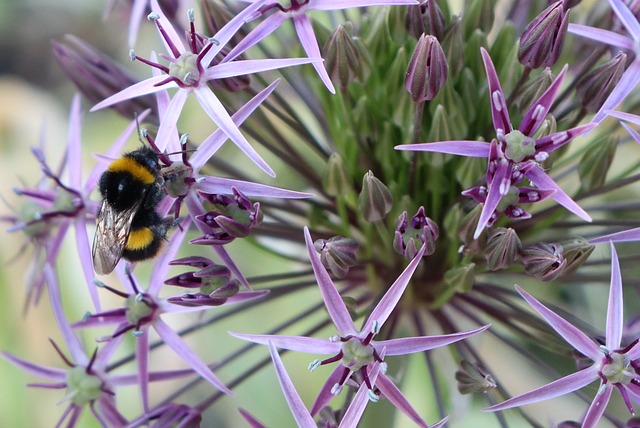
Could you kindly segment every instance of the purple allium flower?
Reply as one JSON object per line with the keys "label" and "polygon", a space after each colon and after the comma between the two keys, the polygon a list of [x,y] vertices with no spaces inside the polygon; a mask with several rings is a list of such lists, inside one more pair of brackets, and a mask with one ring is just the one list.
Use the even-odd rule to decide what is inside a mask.
{"label": "purple allium flower", "polygon": [[[481,47],[481,52],[488,79],[493,122],[497,137],[492,143],[477,141],[446,141],[430,143],[421,143],[396,146],[398,150],[428,151],[474,157],[487,157],[489,161],[487,176],[488,189],[474,188],[467,192],[469,196],[484,203],[483,210],[474,235],[475,240],[485,227],[494,221],[503,199],[509,195],[508,201],[520,201],[521,191],[511,191],[512,185],[516,185],[526,176],[539,190],[535,199],[525,202],[535,202],[549,196],[585,221],[591,221],[590,216],[569,197],[539,165],[549,157],[549,153],[563,146],[576,137],[592,129],[594,124],[584,125],[558,132],[535,139],[534,136],[543,122],[556,96],[567,70],[566,66],[546,91],[530,108],[525,114],[519,128],[515,130],[511,123],[504,95],[493,63],[487,51]],[[526,218],[524,210],[511,210],[513,218]],[[504,212],[512,204],[508,203],[500,212]]]}
{"label": "purple allium flower", "polygon": [[[242,0],[259,7],[252,9],[254,14],[253,18],[266,15],[267,12],[274,12],[259,24],[239,43],[230,51],[228,56],[224,59],[223,63],[230,61],[272,33],[287,19],[291,18],[301,44],[310,59],[322,59],[320,49],[310,21],[306,13],[315,10],[327,11],[361,7],[392,5],[418,5],[417,0],[290,0],[290,7],[285,7],[277,0]],[[313,66],[329,91],[335,94],[335,89],[325,68],[321,62],[313,62]]]}
{"label": "purple allium flower", "polygon": [[125,100],[171,88],[178,88],[161,118],[157,138],[159,147],[165,147],[165,141],[176,131],[177,121],[189,95],[193,94],[208,115],[229,138],[263,170],[273,177],[275,174],[243,136],[225,108],[207,84],[211,80],[253,73],[312,62],[308,59],[274,59],[235,61],[222,64],[213,64],[214,58],[244,23],[246,18],[252,14],[264,0],[246,8],[224,27],[211,40],[195,32],[193,9],[189,11],[190,29],[188,47],[184,46],[182,39],[163,14],[156,0],[152,0],[152,12],[148,17],[155,22],[170,55],[161,56],[170,63],[168,67],[152,60],[143,59],[132,52],[131,57],[162,71],[164,74],[156,75],[132,86],[110,97],[94,106],[92,111],[100,109]]}
{"label": "purple allium flower", "polygon": [[622,283],[619,262],[615,248],[611,242],[611,280],[606,325],[606,337],[604,346],[597,342],[545,306],[517,285],[516,290],[545,320],[549,325],[580,353],[594,361],[591,366],[531,391],[517,396],[485,409],[493,412],[545,400],[573,392],[599,379],[602,382],[584,418],[582,427],[596,427],[608,403],[614,388],[619,390],[626,405],[632,415],[634,414],[631,399],[637,400],[640,393],[640,348],[638,339],[626,344],[621,343],[623,331],[623,306]]}
{"label": "purple allium flower", "polygon": [[607,110],[613,110],[630,94],[640,81],[640,48],[638,47],[640,42],[640,23],[630,8],[621,0],[609,0],[609,3],[615,14],[629,34],[628,38],[615,32],[588,26],[576,24],[569,24],[569,32],[600,42],[625,49],[635,53],[635,58],[624,73],[613,90],[599,110],[593,118],[591,123],[599,123],[605,118]]}
{"label": "purple allium flower", "polygon": [[398,278],[389,288],[365,321],[362,329],[358,331],[343,300],[324,267],[313,245],[309,231],[305,226],[305,239],[310,260],[324,301],[330,316],[340,333],[329,340],[295,336],[263,335],[231,333],[235,337],[261,344],[272,342],[275,346],[300,352],[334,355],[324,361],[316,360],[310,364],[310,370],[329,363],[340,362],[339,366],[334,370],[321,390],[311,411],[311,415],[316,415],[336,395],[340,392],[343,386],[356,371],[360,373],[368,389],[371,399],[377,400],[376,388],[400,410],[420,426],[427,426],[391,379],[381,372],[376,382],[372,382],[370,375],[374,364],[383,362],[381,354],[384,348],[387,356],[403,355],[427,350],[447,345],[472,336],[487,329],[489,325],[467,332],[436,336],[413,337],[378,341],[373,340],[399,301],[422,257],[425,250],[424,246]]}

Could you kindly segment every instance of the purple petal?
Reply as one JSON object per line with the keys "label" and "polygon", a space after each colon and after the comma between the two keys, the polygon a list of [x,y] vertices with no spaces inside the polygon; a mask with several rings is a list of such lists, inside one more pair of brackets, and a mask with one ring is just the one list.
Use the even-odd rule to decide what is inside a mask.
{"label": "purple petal", "polygon": [[[209,67],[214,58],[220,51],[246,22],[253,15],[259,10],[266,1],[267,0],[258,0],[238,13],[214,35],[214,38],[217,43],[203,58],[201,62],[204,68]],[[242,51],[235,54],[237,55],[242,53]]]}
{"label": "purple petal", "polygon": [[606,408],[611,396],[613,389],[612,385],[609,384],[602,393],[598,393],[595,397],[586,414],[583,423],[582,428],[593,428],[597,427],[600,419]]}
{"label": "purple petal", "polygon": [[279,382],[284,394],[285,398],[297,424],[299,427],[312,428],[317,428],[316,424],[302,401],[291,380],[273,343],[269,342],[268,344],[270,353],[276,372]]}
{"label": "purple petal", "polygon": [[191,218],[185,218],[181,223],[181,227],[176,227],[168,243],[157,259],[154,266],[155,266],[149,279],[149,286],[146,292],[153,296],[158,296],[160,289],[164,284],[164,280],[168,277],[168,272],[170,267],[169,262],[177,257],[176,255],[182,244],[191,223]]}
{"label": "purple petal", "polygon": [[386,348],[388,356],[402,355],[424,351],[448,345],[475,335],[484,331],[490,327],[490,325],[486,325],[480,328],[466,332],[435,336],[414,337],[379,341],[375,341],[374,345],[376,349]]}
{"label": "purple petal", "polygon": [[509,182],[512,167],[510,163],[504,159],[501,159],[495,172],[480,216],[477,227],[474,233],[474,239],[478,238],[488,223],[499,204],[504,194],[508,191],[508,186],[505,190],[505,183]]}
{"label": "purple petal", "polygon": [[420,3],[415,0],[343,0],[321,1],[317,1],[311,0],[307,8],[310,10],[336,10],[360,7],[394,5],[416,5]]}
{"label": "purple petal", "polygon": [[615,13],[627,30],[633,39],[637,43],[640,39],[640,25],[637,19],[627,5],[620,0],[609,0],[611,7]]}
{"label": "purple petal", "polygon": [[[151,10],[159,15],[158,21],[162,26],[168,37],[173,44],[175,48],[177,48],[180,53],[184,53],[187,51],[185,47],[182,42],[182,38],[177,32],[174,28],[170,21],[166,17],[162,11],[159,5],[157,0],[151,0]],[[164,37],[160,37],[165,47],[167,52],[173,53],[173,49],[167,42]]]}
{"label": "purple petal", "polygon": [[640,126],[640,116],[634,114],[612,110],[608,110],[603,112],[606,113],[604,114],[611,116],[616,117]]}
{"label": "purple petal", "polygon": [[[310,414],[315,417],[316,415],[336,396],[331,392],[335,384],[339,382],[343,373],[344,373],[345,367],[339,364],[331,373],[324,384],[319,393],[313,405]],[[352,372],[351,371],[348,375],[349,378],[351,376]]]}
{"label": "purple petal", "polygon": [[264,197],[286,199],[304,199],[314,197],[314,194],[284,189],[267,185],[239,180],[219,177],[203,176],[204,180],[198,184],[198,189],[205,192],[215,194],[232,194],[232,187],[235,187],[247,196],[254,197]]}
{"label": "purple petal", "polygon": [[137,385],[138,383],[144,412],[149,412],[149,338],[148,329],[146,329],[145,333],[136,338],[135,344],[136,348],[136,352],[135,356],[137,372]]}
{"label": "purple petal", "polygon": [[224,107],[215,95],[208,87],[204,86],[194,90],[194,94],[202,107],[211,118],[229,137],[251,160],[270,176],[275,177],[275,173],[273,171],[253,148],[241,133],[237,126],[233,121]]}
{"label": "purple petal", "polygon": [[[356,428],[360,420],[369,401],[368,394],[368,387],[366,383],[362,382],[355,396],[346,411],[340,423],[339,428]],[[375,385],[379,375],[381,367],[381,362],[375,362],[370,369],[369,378],[372,385]]]}
{"label": "purple petal", "polygon": [[629,242],[640,241],[640,227],[623,231],[591,239],[589,242],[592,243],[599,243],[611,241],[612,242]]}
{"label": "purple petal", "polygon": [[357,335],[357,331],[344,302],[323,265],[320,260],[319,254],[316,251],[308,228],[305,225],[304,230],[305,240],[309,256],[320,291],[330,316],[342,336],[353,335]]}
{"label": "purple petal", "polygon": [[591,217],[575,202],[543,171],[538,167],[536,166],[529,169],[525,174],[528,179],[539,188],[546,189],[554,189],[557,191],[551,195],[551,198],[579,217],[588,222],[592,221]]}
{"label": "purple petal", "polygon": [[516,290],[527,302],[535,310],[540,314],[555,331],[577,350],[594,361],[601,361],[603,356],[598,346],[584,333],[549,309],[525,291],[520,286],[515,285]]}
{"label": "purple petal", "polygon": [[489,88],[490,102],[494,127],[496,131],[501,129],[506,134],[512,131],[512,128],[504,95],[493,63],[487,51],[483,48],[481,48],[481,54],[486,71]]}
{"label": "purple petal", "polygon": [[86,220],[81,217],[75,219],[74,224],[77,249],[77,254],[80,261],[85,282],[88,286],[88,290],[90,295],[96,312],[100,312],[101,308],[98,290],[93,283],[94,276],[92,258],[92,254],[87,233],[87,229]]}
{"label": "purple petal", "polygon": [[488,158],[490,150],[490,144],[486,142],[474,141],[441,141],[443,142],[421,143],[401,145],[393,147],[397,150],[418,151],[422,151],[442,153],[473,157],[481,157]]}
{"label": "purple petal", "polygon": [[70,112],[67,149],[67,167],[69,175],[69,185],[71,188],[80,189],[82,185],[81,182],[82,160],[81,153],[81,138],[80,134],[81,130],[81,117],[80,113],[81,101],[79,94],[76,94],[73,99]]}
{"label": "purple petal", "polygon": [[568,27],[569,32],[589,39],[615,46],[630,50],[634,50],[634,43],[632,39],[621,35],[612,31],[602,29],[588,26],[570,23]]}
{"label": "purple petal", "polygon": [[170,348],[196,372],[206,380],[221,391],[227,394],[231,395],[232,393],[201,359],[188,347],[181,337],[159,318],[155,318],[153,325],[159,335]]}
{"label": "purple petal", "polygon": [[205,71],[205,76],[206,80],[222,79],[228,77],[239,76],[293,66],[322,62],[322,59],[310,58],[288,58],[286,59],[268,59],[242,60],[224,63],[211,67]]}
{"label": "purple petal", "polygon": [[613,242],[610,243],[611,251],[611,276],[610,291],[608,305],[606,329],[606,347],[612,351],[620,347],[624,326],[623,317],[623,300],[622,281],[618,257]]}
{"label": "purple petal", "polygon": [[428,428],[428,424],[423,420],[417,412],[411,405],[403,394],[391,380],[386,375],[381,373],[378,377],[376,385],[382,393],[396,408],[400,410],[415,423],[419,426]]}
{"label": "purple petal", "polygon": [[243,340],[266,345],[270,342],[276,347],[293,351],[325,355],[337,354],[341,348],[340,342],[332,342],[326,339],[320,339],[301,336],[269,335],[245,334],[233,332],[229,332],[230,335]]}
{"label": "purple petal", "polygon": [[174,82],[167,83],[159,87],[155,85],[167,79],[166,75],[162,75],[160,76],[156,76],[146,79],[127,88],[109,97],[92,107],[91,112],[93,112],[112,105],[122,101],[153,93],[167,88],[178,87]]}
{"label": "purple petal", "polygon": [[129,33],[128,38],[128,44],[131,49],[135,44],[140,24],[143,18],[144,13],[147,6],[147,0],[134,0],[131,9],[128,29]]}
{"label": "purple petal", "polygon": [[589,384],[598,379],[597,368],[593,366],[590,368],[576,372],[531,391],[512,398],[498,404],[484,409],[486,411],[498,411],[541,401],[567,394],[577,390]]}
{"label": "purple petal", "polygon": [[[293,15],[293,22],[300,41],[309,58],[317,59],[321,59],[322,57],[311,23],[305,14]],[[313,66],[321,79],[329,91],[333,94],[335,94],[335,89],[322,62],[314,62]]]}
{"label": "purple petal", "polygon": [[177,121],[187,100],[189,93],[187,90],[178,90],[174,95],[169,104],[160,121],[160,125],[158,129],[155,143],[161,152],[167,148],[169,142],[172,138],[177,140]]}
{"label": "purple petal", "polygon": [[43,275],[47,284],[49,293],[51,306],[58,328],[71,355],[73,361],[79,365],[87,365],[89,361],[82,344],[78,338],[74,333],[72,328],[63,310],[60,293],[60,289],[56,274],[51,266],[48,262],[43,268]]}
{"label": "purple petal", "polygon": [[579,126],[565,131],[561,131],[541,138],[536,141],[536,151],[544,151],[549,153],[563,146],[573,139],[590,131],[598,125],[591,123],[588,124]]}
{"label": "purple petal", "polygon": [[550,108],[555,99],[568,69],[568,65],[565,65],[562,70],[549,87],[536,102],[534,102],[529,110],[522,119],[519,129],[525,136],[532,136],[537,131],[540,125],[545,119]]}
{"label": "purple petal", "polygon": [[423,245],[411,262],[389,288],[385,294],[380,300],[369,316],[361,331],[365,335],[369,334],[372,330],[374,321],[381,326],[385,323],[401,298],[414,272],[421,261],[426,249],[426,245]]}
{"label": "purple petal", "polygon": [[[227,139],[226,135],[221,129],[217,129],[198,146],[198,149],[189,160],[193,168],[195,173],[199,172],[200,168],[208,161]],[[278,85],[281,79],[277,79],[241,107],[232,117],[233,122],[239,127],[274,90]]]}
{"label": "purple petal", "polygon": [[276,30],[289,16],[283,13],[278,13],[276,12],[266,18],[259,24],[245,37],[236,45],[222,61],[224,63],[231,61],[251,47],[258,43],[267,36]]}
{"label": "purple petal", "polygon": [[65,370],[47,367],[35,364],[19,358],[5,352],[0,352],[0,355],[8,361],[15,365],[29,374],[55,382],[64,382],[66,379],[67,371]]}
{"label": "purple petal", "polygon": [[238,408],[238,412],[239,411],[241,415],[249,425],[252,428],[268,428],[247,411],[241,408]]}

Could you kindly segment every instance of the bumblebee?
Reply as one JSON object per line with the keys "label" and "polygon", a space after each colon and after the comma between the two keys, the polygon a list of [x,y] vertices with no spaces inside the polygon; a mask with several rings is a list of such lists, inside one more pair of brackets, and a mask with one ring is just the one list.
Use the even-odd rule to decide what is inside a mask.
{"label": "bumblebee", "polygon": [[158,252],[172,222],[161,217],[155,210],[165,194],[158,154],[149,147],[144,147],[125,154],[110,164],[99,180],[99,190],[102,197],[102,202],[97,215],[97,228],[93,243],[92,253],[94,269],[97,274],[106,275],[113,271],[121,258],[134,262],[154,257]]}

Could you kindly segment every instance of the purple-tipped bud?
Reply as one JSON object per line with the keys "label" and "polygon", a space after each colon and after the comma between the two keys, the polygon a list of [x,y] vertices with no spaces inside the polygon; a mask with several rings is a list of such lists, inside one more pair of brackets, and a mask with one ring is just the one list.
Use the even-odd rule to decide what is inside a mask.
{"label": "purple-tipped bud", "polygon": [[444,85],[446,81],[448,73],[448,66],[447,61],[439,41],[433,36],[423,34],[419,39],[409,63],[405,79],[405,86],[414,102],[422,102],[433,99],[437,95]]}
{"label": "purple-tipped bud", "polygon": [[[71,35],[66,35],[63,42],[52,41],[52,47],[53,53],[59,65],[82,93],[91,103],[97,103],[134,84],[139,82],[110,58],[89,44]],[[151,123],[158,123],[156,108],[157,104],[153,96],[138,97],[118,103],[111,107],[129,120],[133,117],[146,109],[150,109],[153,113],[145,119]]]}
{"label": "purple-tipped bud", "polygon": [[375,177],[371,171],[368,171],[363,178],[362,190],[359,195],[358,199],[359,207],[365,220],[369,222],[373,222],[381,220],[389,213],[392,207],[393,201],[391,193],[385,184]]}
{"label": "purple-tipped bud", "polygon": [[315,250],[320,254],[320,258],[323,265],[332,272],[335,277],[340,278],[344,278],[348,272],[350,267],[357,265],[356,255],[359,245],[357,241],[351,238],[336,236],[328,240],[320,239],[314,242]]}
{"label": "purple-tipped bud", "polygon": [[360,54],[351,34],[351,26],[349,23],[345,26],[339,24],[331,34],[323,50],[323,56],[328,74],[334,84],[345,90],[350,83],[362,75],[362,62]]}
{"label": "purple-tipped bud", "polygon": [[211,232],[199,238],[192,240],[191,243],[205,245],[223,245],[232,241],[236,238],[248,236],[253,228],[260,224],[263,218],[259,203],[252,204],[247,197],[234,187],[232,187],[234,198],[224,195],[200,193],[201,196],[210,203],[207,213],[196,216],[196,220],[203,223],[211,229]]}
{"label": "purple-tipped bud", "polygon": [[231,272],[226,266],[218,265],[203,257],[194,256],[172,261],[170,265],[181,265],[199,268],[199,270],[190,272],[186,272],[166,280],[164,284],[192,288],[198,288],[198,293],[188,293],[180,296],[176,296],[169,299],[170,302],[178,305],[191,307],[196,306],[218,306],[224,304],[229,297],[234,297],[239,291],[239,285],[237,281],[231,279]]}
{"label": "purple-tipped bud", "polygon": [[456,372],[455,377],[458,382],[458,389],[461,394],[485,393],[490,389],[495,388],[497,385],[490,375],[477,364],[472,364],[466,360],[462,360],[460,366]]}
{"label": "purple-tipped bud", "polygon": [[566,266],[564,270],[564,275],[574,271],[586,261],[595,248],[595,245],[580,237],[576,237],[561,241],[560,243],[563,249],[563,254],[566,261]]}
{"label": "purple-tipped bud", "polygon": [[569,20],[569,9],[565,10],[563,1],[557,1],[546,9],[533,20],[525,29],[520,39],[520,45],[518,53],[518,58],[520,63],[531,69],[542,67],[549,67],[556,63],[561,52],[568,26]]}
{"label": "purple-tipped bud", "polygon": [[522,250],[522,244],[516,232],[510,228],[496,228],[489,233],[485,254],[488,267],[492,270],[507,269],[518,259]]}
{"label": "purple-tipped bud", "polygon": [[435,222],[426,216],[424,208],[422,205],[409,222],[407,211],[403,212],[398,218],[396,222],[396,227],[393,244],[394,249],[397,253],[402,255],[408,260],[412,260],[423,245],[426,247],[424,256],[430,255],[435,252],[435,243],[439,236],[439,228]]}
{"label": "purple-tipped bud", "polygon": [[446,24],[444,15],[436,0],[428,0],[418,6],[408,6],[405,18],[405,22],[408,33],[418,39],[423,34],[430,34],[441,40],[444,34]]}
{"label": "purple-tipped bud", "polygon": [[544,243],[540,242],[524,249],[522,257],[526,273],[534,276],[538,279],[544,281],[551,281],[557,278],[564,272],[567,262],[563,254],[563,249],[561,245],[556,243]]}
{"label": "purple-tipped bud", "polygon": [[619,52],[615,57],[599,65],[583,75],[578,81],[576,89],[576,93],[584,108],[588,111],[594,113],[598,111],[620,79],[625,67],[627,56],[624,52]]}

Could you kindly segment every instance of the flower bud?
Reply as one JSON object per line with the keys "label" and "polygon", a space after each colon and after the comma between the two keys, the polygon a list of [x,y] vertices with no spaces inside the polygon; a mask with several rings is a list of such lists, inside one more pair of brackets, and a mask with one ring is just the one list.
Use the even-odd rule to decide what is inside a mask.
{"label": "flower bud", "polygon": [[396,222],[396,227],[393,244],[394,249],[398,254],[402,255],[408,260],[412,260],[424,244],[426,248],[424,256],[430,255],[435,252],[435,242],[438,238],[439,234],[439,229],[436,223],[425,215],[424,207],[421,206],[415,215],[408,222],[408,215],[405,210],[398,218]]}
{"label": "flower bud", "polygon": [[362,62],[360,54],[351,34],[351,26],[348,22],[346,26],[338,25],[331,34],[323,50],[323,57],[325,60],[325,66],[332,82],[339,86],[343,91],[353,81],[357,78],[362,76]]}
{"label": "flower bud", "polygon": [[494,388],[497,386],[491,375],[487,373],[477,364],[472,364],[466,360],[462,360],[458,369],[455,374],[455,377],[458,382],[458,389],[461,394],[482,393],[486,393],[488,389]]}
{"label": "flower bud", "polygon": [[586,191],[600,187],[604,184],[607,173],[612,163],[618,145],[619,137],[610,133],[606,133],[599,136],[597,142],[594,143],[590,149],[584,153],[579,162],[578,167],[578,173],[583,191]]}
{"label": "flower bud", "polygon": [[437,39],[433,36],[423,34],[418,41],[409,63],[405,79],[405,87],[410,94],[414,102],[422,102],[433,99],[437,95],[444,85],[446,81],[448,72],[448,65],[443,51]]}
{"label": "flower bud", "polygon": [[563,255],[563,249],[561,245],[556,243],[546,243],[540,242],[524,249],[522,256],[526,273],[532,275],[542,281],[551,281],[557,278],[563,273],[567,263]]}
{"label": "flower bud", "polygon": [[332,153],[329,157],[323,178],[323,186],[326,193],[331,196],[336,196],[345,195],[353,191],[350,184],[342,157],[337,153]]}
{"label": "flower bud", "polygon": [[[66,35],[63,43],[52,40],[52,47],[53,53],[59,65],[80,91],[92,103],[97,103],[120,91],[139,82],[110,58],[89,44],[74,36]],[[153,96],[149,95],[123,101],[110,106],[128,120],[146,109],[150,109],[153,113],[145,119],[151,123],[158,124],[157,105]]]}
{"label": "flower bud", "polygon": [[459,16],[453,16],[448,29],[442,40],[442,47],[448,62],[450,72],[454,77],[458,75],[464,67],[465,63],[465,56],[464,37],[461,19]]}
{"label": "flower bud", "polygon": [[618,83],[625,68],[627,56],[624,52],[619,52],[615,57],[595,67],[583,75],[578,81],[576,88],[576,96],[580,99],[583,106],[586,110],[593,113],[597,112],[608,97],[613,89]]}
{"label": "flower bud", "polygon": [[[444,30],[446,25],[444,14],[438,4],[436,0],[427,0],[420,5],[412,6],[408,6],[405,18],[405,23],[408,33],[418,39],[423,33],[432,35],[441,40],[444,34]],[[427,16],[425,20],[425,13]]]}
{"label": "flower bud", "polygon": [[336,236],[327,240],[321,239],[314,241],[314,248],[320,254],[320,258],[323,266],[331,271],[336,278],[344,278],[348,272],[349,268],[357,264],[356,254],[359,244],[355,239]]}
{"label": "flower bud", "polygon": [[563,248],[563,254],[567,263],[564,272],[566,274],[573,272],[586,261],[595,248],[595,245],[591,244],[583,238],[579,237],[562,240],[560,243]]}
{"label": "flower bud", "polygon": [[375,177],[373,173],[369,170],[363,177],[363,181],[362,190],[359,195],[358,199],[359,207],[365,219],[370,222],[382,220],[390,211],[392,207],[393,201],[391,193],[384,183]]}
{"label": "flower bud", "polygon": [[523,86],[517,98],[521,111],[528,111],[534,102],[540,99],[542,95],[550,86],[554,79],[554,76],[550,68],[545,68],[533,78],[527,81]]}
{"label": "flower bud", "polygon": [[464,2],[464,8],[462,14],[463,18],[465,39],[469,38],[471,34],[477,30],[479,30],[486,34],[488,34],[492,29],[496,7],[497,0],[468,0]]}
{"label": "flower bud", "polygon": [[463,293],[472,290],[475,280],[475,263],[468,263],[470,264],[448,270],[444,275],[443,279],[450,289]]}
{"label": "flower bud", "polygon": [[201,196],[211,204],[208,208],[208,213],[196,216],[196,220],[208,226],[212,231],[204,236],[192,240],[190,243],[204,245],[223,245],[228,243],[239,237],[246,237],[251,233],[251,229],[262,223],[262,213],[259,202],[252,205],[247,197],[234,187],[232,187],[234,198],[224,195],[200,193]]}
{"label": "flower bud", "polygon": [[493,229],[489,234],[485,254],[488,267],[492,270],[507,269],[518,259],[522,250],[522,244],[516,232],[510,228],[500,228]]}
{"label": "flower bud", "polygon": [[561,0],[551,5],[535,18],[525,29],[520,39],[520,44],[518,54],[518,58],[520,63],[531,69],[542,67],[549,67],[555,64],[557,61],[562,49],[569,22],[569,10],[565,10],[563,3]]}
{"label": "flower bud", "polygon": [[462,241],[464,246],[462,250],[466,253],[473,252],[477,252],[484,248],[486,241],[486,233],[482,233],[477,240],[474,239],[474,235],[481,215],[484,204],[483,203],[479,203],[462,219],[460,228],[458,234],[459,239]]}

